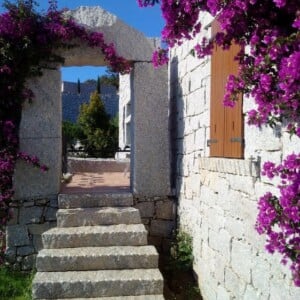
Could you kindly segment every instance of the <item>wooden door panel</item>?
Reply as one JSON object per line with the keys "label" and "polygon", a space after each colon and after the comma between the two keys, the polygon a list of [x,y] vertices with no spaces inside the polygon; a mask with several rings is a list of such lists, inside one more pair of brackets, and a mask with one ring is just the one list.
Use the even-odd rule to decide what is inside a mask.
{"label": "wooden door panel", "polygon": [[[227,79],[230,74],[234,75],[238,75],[238,64],[234,59],[240,48],[236,45],[232,45],[229,50],[224,50],[221,48],[215,46],[212,54],[211,63],[211,122],[210,145],[210,156],[221,157],[228,157],[243,158],[243,128],[242,105],[242,96],[234,108],[224,108],[223,101]],[[212,35],[214,36],[220,29],[218,22],[214,21],[212,25]]]}

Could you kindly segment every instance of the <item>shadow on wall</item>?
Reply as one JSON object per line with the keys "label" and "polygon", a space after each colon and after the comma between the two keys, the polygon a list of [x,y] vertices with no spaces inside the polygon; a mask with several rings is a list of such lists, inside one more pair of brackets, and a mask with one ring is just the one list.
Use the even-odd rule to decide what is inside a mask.
{"label": "shadow on wall", "polygon": [[181,187],[181,181],[177,183],[177,174],[182,174],[183,170],[182,161],[183,155],[183,151],[184,123],[184,111],[183,113],[184,104],[182,94],[182,89],[179,81],[178,66],[178,57],[173,57],[170,64],[170,92],[169,90],[170,98],[170,105],[169,109],[170,113],[169,123],[170,137],[170,166],[171,164],[170,173],[171,171],[170,178],[171,189],[173,195],[177,195],[177,191],[179,191]]}

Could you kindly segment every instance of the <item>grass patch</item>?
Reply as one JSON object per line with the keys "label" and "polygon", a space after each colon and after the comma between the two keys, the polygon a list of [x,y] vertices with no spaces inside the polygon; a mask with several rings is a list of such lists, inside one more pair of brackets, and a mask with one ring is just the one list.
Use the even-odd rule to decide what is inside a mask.
{"label": "grass patch", "polygon": [[0,266],[0,299],[5,300],[31,300],[31,286],[33,277],[33,273],[23,273],[18,271],[14,271],[4,266]]}

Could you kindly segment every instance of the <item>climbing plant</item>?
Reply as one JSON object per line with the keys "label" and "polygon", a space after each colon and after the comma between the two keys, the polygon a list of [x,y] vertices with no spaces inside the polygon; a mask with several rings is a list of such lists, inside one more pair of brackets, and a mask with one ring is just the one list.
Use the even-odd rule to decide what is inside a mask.
{"label": "climbing plant", "polygon": [[[256,107],[248,112],[248,124],[259,126],[266,124],[272,127],[278,124],[287,123],[286,130],[292,135],[300,136],[300,35],[300,11],[299,0],[179,0],[138,0],[139,6],[144,7],[151,5],[160,4],[166,24],[162,32],[162,39],[170,48],[181,44],[184,40],[194,39],[202,27],[200,13],[208,13],[218,20],[221,28],[220,32],[210,39],[205,38],[190,51],[199,58],[211,54],[214,43],[226,49],[233,43],[239,44],[242,49],[236,58],[240,66],[238,76],[229,75],[224,100],[224,105],[233,107],[238,99],[238,95],[242,93],[255,101]],[[300,286],[300,153],[288,155],[278,167],[271,162],[266,162],[263,167],[263,174],[271,178],[278,177],[281,181],[279,185],[279,196],[268,193],[260,198],[258,206],[259,210],[256,227],[259,234],[267,234],[267,251],[272,253],[276,251],[283,255],[282,263],[291,262],[291,269],[295,285]],[[158,49],[153,56],[153,62],[156,67],[168,61],[167,49]]]}
{"label": "climbing plant", "polygon": [[0,15],[0,238],[1,256],[3,256],[5,244],[3,228],[11,216],[9,206],[14,194],[13,187],[13,176],[16,163],[19,158],[46,172],[47,167],[41,163],[37,157],[19,151],[19,129],[23,104],[27,101],[30,102],[34,101],[34,94],[26,85],[28,79],[42,75],[43,70],[49,68],[55,68],[64,62],[64,58],[57,54],[57,49],[68,49],[76,46],[80,43],[84,43],[91,47],[99,48],[108,64],[117,72],[125,73],[130,72],[131,63],[118,55],[115,50],[113,44],[106,44],[102,32],[90,32],[70,18],[65,17],[64,11],[57,11],[57,1],[49,0],[49,10],[45,13],[38,13],[36,9],[37,2],[31,0],[18,0],[13,3],[9,1],[5,1],[6,12]]}

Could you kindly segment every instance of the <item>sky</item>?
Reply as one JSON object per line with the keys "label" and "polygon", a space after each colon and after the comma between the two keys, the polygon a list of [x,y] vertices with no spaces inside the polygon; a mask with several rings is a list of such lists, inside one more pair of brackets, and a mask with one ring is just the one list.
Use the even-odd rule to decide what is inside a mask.
{"label": "sky", "polygon": [[[159,37],[164,24],[164,23],[159,6],[144,8],[139,8],[136,0],[57,0],[59,9],[65,8],[74,9],[80,6],[100,6],[104,9],[116,15],[120,19],[129,25],[142,32],[149,37]],[[105,74],[105,67],[70,67],[66,68],[62,68],[62,79],[65,81],[77,82],[78,78],[82,82],[88,79],[95,79],[100,75]],[[48,0],[35,0],[39,5],[39,10],[42,10],[46,11],[48,7]],[[0,0],[0,12],[1,14],[4,10],[2,6],[5,0]],[[17,0],[10,0],[11,2],[15,2]]]}

